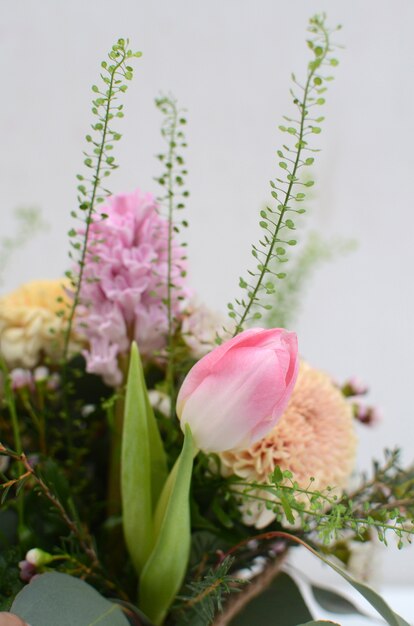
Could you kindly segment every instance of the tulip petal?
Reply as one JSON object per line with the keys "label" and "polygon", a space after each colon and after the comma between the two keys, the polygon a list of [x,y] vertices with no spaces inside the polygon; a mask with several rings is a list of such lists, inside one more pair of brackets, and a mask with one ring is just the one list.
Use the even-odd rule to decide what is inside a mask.
{"label": "tulip petal", "polygon": [[180,389],[177,400],[177,412],[180,413],[180,408],[186,397],[188,397],[197,387],[201,383],[205,376],[213,370],[221,359],[225,356],[227,352],[240,344],[246,343],[250,337],[256,336],[260,329],[255,328],[248,330],[225,342],[213,350],[196,363],[191,370],[191,376],[187,376],[183,384]]}
{"label": "tulip petal", "polygon": [[204,451],[220,451],[239,446],[248,441],[250,443],[250,433],[258,423],[266,422],[266,432],[272,428],[278,416],[273,412],[275,392],[280,395],[284,388],[284,381],[278,377],[278,363],[275,353],[267,349],[256,352],[243,348],[227,354],[224,369],[217,367],[213,375],[207,376],[185,403],[182,415],[182,423],[190,423],[196,445],[202,445]]}
{"label": "tulip petal", "polygon": [[244,332],[220,346],[198,362],[188,374],[179,393],[177,403],[177,412],[183,427],[186,422],[190,425],[196,445],[207,452],[218,452],[251,444],[265,436],[274,425],[286,407],[296,379],[298,367],[297,340],[295,334],[282,329],[265,329],[255,328]]}

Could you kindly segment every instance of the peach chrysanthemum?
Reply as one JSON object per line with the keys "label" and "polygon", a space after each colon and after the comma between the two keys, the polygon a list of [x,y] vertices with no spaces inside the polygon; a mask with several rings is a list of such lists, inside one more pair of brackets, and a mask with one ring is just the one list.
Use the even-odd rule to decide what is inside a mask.
{"label": "peach chrysanthemum", "polygon": [[26,368],[32,368],[39,364],[45,355],[53,359],[59,356],[61,345],[59,341],[66,322],[62,317],[57,316],[58,311],[66,307],[61,302],[57,302],[59,297],[68,304],[69,299],[65,291],[68,281],[60,279],[56,280],[38,280],[25,284],[11,293],[0,298],[0,353],[9,368],[21,367]]}
{"label": "peach chrysanthemum", "polygon": [[[300,487],[308,487],[310,477],[314,477],[312,489],[321,490],[329,486],[335,487],[338,494],[346,486],[354,466],[356,447],[356,439],[352,409],[350,405],[328,375],[302,362],[296,384],[288,406],[275,428],[264,438],[249,448],[227,451],[220,454],[222,475],[226,476],[235,475],[246,481],[265,483],[277,465],[283,470],[290,470]],[[241,507],[244,523],[261,528],[265,527],[275,519],[275,513],[261,502],[250,498],[242,498]],[[256,495],[270,499],[270,495],[260,490]]]}

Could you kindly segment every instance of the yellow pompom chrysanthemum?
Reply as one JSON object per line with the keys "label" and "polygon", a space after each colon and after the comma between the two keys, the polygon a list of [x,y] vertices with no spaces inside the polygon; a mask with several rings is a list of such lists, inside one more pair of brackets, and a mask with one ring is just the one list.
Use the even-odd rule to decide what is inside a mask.
{"label": "yellow pompom chrysanthemum", "polygon": [[60,356],[62,347],[62,335],[66,323],[65,316],[59,317],[57,311],[66,309],[69,299],[65,290],[69,282],[58,278],[58,280],[38,280],[25,284],[11,293],[0,298],[0,353],[9,368],[19,367],[32,368],[39,364],[45,356],[55,360]]}

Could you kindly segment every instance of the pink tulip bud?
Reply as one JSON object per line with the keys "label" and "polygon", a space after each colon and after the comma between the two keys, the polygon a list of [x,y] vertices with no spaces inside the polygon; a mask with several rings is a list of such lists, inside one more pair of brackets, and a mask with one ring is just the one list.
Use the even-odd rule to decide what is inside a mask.
{"label": "pink tulip bud", "polygon": [[200,360],[190,371],[184,381],[177,398],[177,412],[182,428],[189,423],[196,446],[206,452],[219,452],[238,447],[247,447],[264,437],[274,426],[286,408],[296,380],[298,369],[298,351],[296,334],[282,329],[266,329],[254,328],[245,331],[219,346]]}

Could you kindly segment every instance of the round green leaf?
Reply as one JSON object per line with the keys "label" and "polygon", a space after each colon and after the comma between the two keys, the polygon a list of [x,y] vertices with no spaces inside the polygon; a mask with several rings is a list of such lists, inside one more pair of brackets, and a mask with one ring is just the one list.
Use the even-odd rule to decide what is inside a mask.
{"label": "round green leaf", "polygon": [[11,612],[18,615],[32,626],[93,626],[128,626],[129,623],[120,606],[106,599],[87,583],[77,578],[61,573],[54,572],[38,576],[17,595],[11,607]]}

